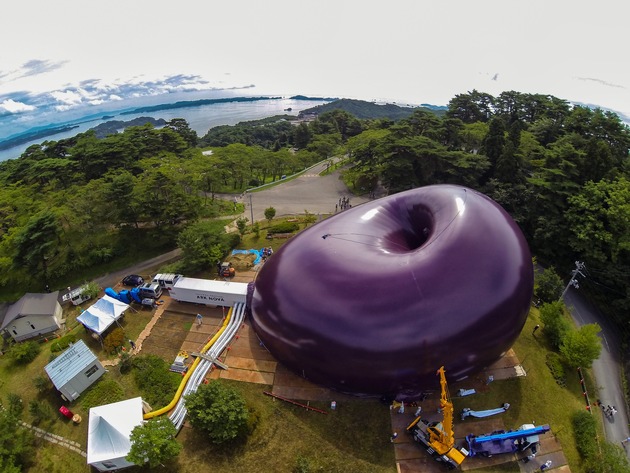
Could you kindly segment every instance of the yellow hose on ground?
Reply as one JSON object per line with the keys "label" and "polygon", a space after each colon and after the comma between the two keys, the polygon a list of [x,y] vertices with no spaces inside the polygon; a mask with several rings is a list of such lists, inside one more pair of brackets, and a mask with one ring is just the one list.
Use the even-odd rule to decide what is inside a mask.
{"label": "yellow hose on ground", "polygon": [[[197,357],[190,368],[188,370],[182,380],[174,396],[174,397],[168,405],[160,409],[144,414],[143,418],[146,420],[156,417],[168,412],[173,409],[179,400],[188,380],[200,362],[201,358]],[[223,333],[227,326],[232,315],[233,307],[231,307],[228,312],[223,324],[219,330],[202,349],[202,352],[207,351],[216,341],[219,336]]]}

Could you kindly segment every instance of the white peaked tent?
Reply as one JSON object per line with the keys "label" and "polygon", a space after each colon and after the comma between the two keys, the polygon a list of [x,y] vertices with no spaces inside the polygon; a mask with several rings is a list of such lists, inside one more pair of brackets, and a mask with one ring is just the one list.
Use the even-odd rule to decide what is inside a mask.
{"label": "white peaked tent", "polygon": [[105,295],[94,304],[78,316],[77,320],[94,332],[100,335],[111,325],[122,316],[122,314],[131,306],[107,295]]}
{"label": "white peaked tent", "polygon": [[125,459],[131,448],[130,434],[135,427],[143,424],[142,398],[138,397],[123,401],[91,408],[89,412],[89,423],[87,457],[87,463],[100,471],[110,471],[135,465]]}

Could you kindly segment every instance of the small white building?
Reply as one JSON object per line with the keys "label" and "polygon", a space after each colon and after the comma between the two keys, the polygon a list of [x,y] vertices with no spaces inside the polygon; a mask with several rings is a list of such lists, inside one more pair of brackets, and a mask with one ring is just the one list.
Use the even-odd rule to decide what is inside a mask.
{"label": "small white building", "polygon": [[123,401],[91,408],[89,412],[88,444],[87,449],[87,463],[100,471],[113,471],[135,465],[125,459],[131,448],[130,435],[134,428],[143,424],[142,399],[139,397]]}
{"label": "small white building", "polygon": [[74,401],[84,391],[104,374],[105,370],[96,356],[85,344],[82,339],[71,346],[59,356],[47,365],[44,369],[58,391],[69,401]]}
{"label": "small white building", "polygon": [[8,308],[0,326],[0,330],[4,330],[16,341],[22,341],[42,335],[48,334],[59,329],[62,321],[62,308],[58,301],[59,291],[49,293],[27,293],[15,303]]}

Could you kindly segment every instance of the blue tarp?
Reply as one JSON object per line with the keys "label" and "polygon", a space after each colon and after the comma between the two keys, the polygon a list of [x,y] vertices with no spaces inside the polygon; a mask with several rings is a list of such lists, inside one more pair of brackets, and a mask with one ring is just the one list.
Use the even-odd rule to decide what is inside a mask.
{"label": "blue tarp", "polygon": [[254,261],[254,265],[259,264],[262,258],[262,250],[252,249],[248,249],[250,250],[232,250],[232,255],[239,254],[253,254],[257,255],[255,260]]}

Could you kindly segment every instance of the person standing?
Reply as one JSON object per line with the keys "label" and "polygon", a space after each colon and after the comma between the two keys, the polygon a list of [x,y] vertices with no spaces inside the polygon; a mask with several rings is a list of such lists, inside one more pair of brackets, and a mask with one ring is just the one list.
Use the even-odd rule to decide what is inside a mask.
{"label": "person standing", "polygon": [[197,325],[200,326],[202,325],[203,318],[201,314],[198,313],[196,316]]}
{"label": "person standing", "polygon": [[130,339],[129,340],[129,341],[132,351],[135,351],[136,347],[136,345],[134,341]]}
{"label": "person standing", "polygon": [[540,325],[538,324],[533,328],[532,334],[533,336],[536,332],[540,327]]}
{"label": "person standing", "polygon": [[398,435],[398,433],[397,432],[393,432],[393,433],[390,438],[390,442],[394,442]]}

